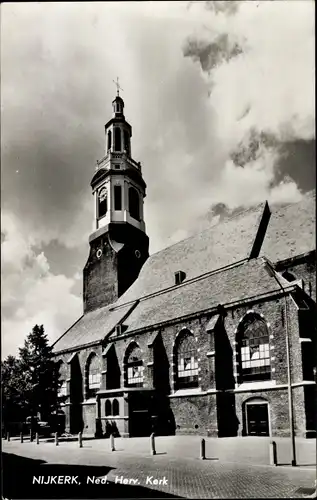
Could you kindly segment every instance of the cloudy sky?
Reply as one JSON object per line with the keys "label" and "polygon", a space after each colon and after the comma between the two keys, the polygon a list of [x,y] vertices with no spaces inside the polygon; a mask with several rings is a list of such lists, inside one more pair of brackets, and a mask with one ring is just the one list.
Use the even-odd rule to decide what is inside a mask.
{"label": "cloudy sky", "polygon": [[267,200],[274,202],[296,202],[315,186],[314,85],[314,2],[309,0],[260,1],[156,2],[7,3],[1,5],[1,104],[2,222],[1,231],[2,285],[2,354],[15,353],[35,323],[42,324],[53,341],[82,314],[82,270],[88,255],[88,236],[92,230],[93,206],[90,183],[96,161],[105,154],[104,123],[111,117],[111,102],[115,95],[114,79],[119,76],[125,102],[126,117],[133,127],[132,150],[134,159],[142,162],[144,177],[148,187],[145,203],[145,217],[152,253],[217,220],[221,214]]}

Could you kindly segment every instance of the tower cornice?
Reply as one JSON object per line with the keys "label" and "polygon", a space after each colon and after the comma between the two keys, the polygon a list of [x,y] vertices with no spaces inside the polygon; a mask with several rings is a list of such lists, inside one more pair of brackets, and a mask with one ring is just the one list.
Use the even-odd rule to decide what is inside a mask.
{"label": "tower cornice", "polygon": [[147,186],[140,173],[134,169],[130,168],[126,168],[123,170],[107,169],[103,167],[96,172],[92,179],[91,183],[91,187],[94,189],[104,180],[108,177],[110,177],[113,175],[119,176],[128,177],[137,182],[141,186],[142,186],[145,190]]}

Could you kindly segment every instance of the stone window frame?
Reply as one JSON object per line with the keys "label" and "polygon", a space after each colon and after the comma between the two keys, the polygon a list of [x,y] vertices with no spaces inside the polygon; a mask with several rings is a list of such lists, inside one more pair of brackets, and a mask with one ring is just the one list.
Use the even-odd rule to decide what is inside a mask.
{"label": "stone window frame", "polygon": [[[183,327],[178,333],[175,339],[173,347],[173,360],[172,364],[173,370],[173,385],[174,391],[185,389],[198,389],[200,384],[199,373],[199,352],[197,346],[197,339],[194,334],[193,331],[186,327]],[[197,367],[193,369],[198,372],[194,374],[195,380],[181,386],[180,386],[179,382],[178,363],[178,353],[179,347],[182,343],[182,339],[188,337],[192,338],[196,345],[196,361]],[[193,352],[193,350],[190,351]]]}
{"label": "stone window frame", "polygon": [[105,417],[118,417],[120,414],[120,404],[118,399],[116,398],[112,399],[114,400],[108,399],[106,399],[105,404]]}
{"label": "stone window frame", "polygon": [[[69,395],[68,386],[68,380],[67,375],[65,379],[65,377],[67,368],[67,363],[66,363],[61,359],[56,362],[58,366],[58,371],[60,375],[58,379],[58,380],[62,382],[62,385],[58,388],[58,392],[57,393],[58,397],[65,397]],[[62,371],[61,368],[63,365],[64,365],[64,367]]]}
{"label": "stone window frame", "polygon": [[[266,321],[263,314],[254,310],[255,309],[250,309],[241,317],[236,328],[235,333],[235,348],[234,352],[235,362],[235,370],[234,375],[236,383],[236,387],[244,383],[263,382],[263,381],[272,380],[272,376],[275,370],[275,369],[272,365],[272,349],[275,349],[272,345],[271,341],[274,337],[271,332],[271,328],[270,323]],[[270,366],[269,376],[265,376],[262,378],[252,378],[244,379],[242,371],[241,344],[240,334],[241,336],[241,329],[246,318],[252,314],[265,324],[267,331],[269,350],[267,359],[269,360],[269,364],[265,366]]]}
{"label": "stone window frame", "polygon": [[[88,399],[92,397],[95,397],[96,393],[100,387],[101,385],[101,365],[100,358],[96,352],[94,351],[93,351],[89,353],[85,365],[85,399]],[[90,370],[90,366],[92,361],[95,356],[99,361],[99,371],[96,367],[94,370],[94,375],[99,374],[99,386],[93,387],[90,386],[90,374],[91,376]]]}
{"label": "stone window frame", "polygon": [[[144,370],[145,368],[143,351],[142,350],[137,342],[133,340],[129,344],[126,349],[123,361],[124,386],[129,387],[140,387],[140,388],[144,386]],[[136,365],[134,366],[142,366],[143,368],[141,371],[141,377],[139,377],[141,380],[137,382],[133,383],[129,383],[129,376],[128,372],[129,366],[129,361],[128,363],[129,358],[135,349],[140,349],[140,361],[143,363],[139,365],[134,364]],[[130,368],[132,366],[132,362],[131,361],[131,364]]]}

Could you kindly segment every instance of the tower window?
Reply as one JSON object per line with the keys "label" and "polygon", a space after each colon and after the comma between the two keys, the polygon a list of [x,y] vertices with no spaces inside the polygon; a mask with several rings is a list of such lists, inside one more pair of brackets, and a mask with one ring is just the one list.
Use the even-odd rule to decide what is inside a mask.
{"label": "tower window", "polygon": [[107,192],[106,188],[102,188],[99,192],[98,197],[98,217],[99,219],[105,216],[107,212]]}
{"label": "tower window", "polygon": [[108,142],[107,149],[109,150],[111,149],[112,141],[112,134],[110,129],[108,132]]}
{"label": "tower window", "polygon": [[121,132],[120,128],[116,127],[114,130],[114,135],[115,147],[115,151],[121,151]]}
{"label": "tower window", "polygon": [[140,220],[140,204],[139,195],[137,191],[134,187],[130,187],[129,190],[129,210],[130,216],[137,220]]}
{"label": "tower window", "polygon": [[114,210],[117,211],[122,210],[122,187],[119,185],[115,185],[114,188]]}
{"label": "tower window", "polygon": [[130,154],[130,141],[128,132],[125,129],[124,134],[124,148],[126,151],[129,156]]}

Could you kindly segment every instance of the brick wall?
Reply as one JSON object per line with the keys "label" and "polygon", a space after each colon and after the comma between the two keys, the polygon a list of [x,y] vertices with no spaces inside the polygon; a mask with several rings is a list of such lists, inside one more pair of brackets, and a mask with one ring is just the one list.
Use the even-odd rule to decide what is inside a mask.
{"label": "brick wall", "polygon": [[94,434],[96,430],[95,420],[96,418],[96,404],[94,400],[89,404],[82,404],[87,401],[88,395],[87,391],[88,385],[88,360],[93,352],[99,357],[101,371],[102,369],[102,349],[100,345],[95,346],[88,347],[78,351],[58,354],[55,359],[62,362],[60,370],[61,375],[60,379],[67,380],[67,398],[65,403],[62,408],[65,412],[66,416],[66,431],[74,433],[81,431],[90,434]]}
{"label": "brick wall", "polygon": [[[124,387],[124,372],[127,349],[133,341],[141,348],[144,366],[144,388],[154,389],[158,379],[166,377],[166,386],[158,389],[170,393],[169,404],[175,419],[176,433],[192,433],[210,435],[233,435],[243,433],[245,427],[243,414],[245,401],[251,398],[264,398],[270,404],[270,415],[272,434],[285,435],[289,432],[287,390],[286,385],[288,380],[286,355],[285,306],[284,298],[272,298],[252,305],[243,305],[227,311],[223,321],[219,319],[213,331],[207,333],[206,329],[210,319],[210,315],[165,326],[159,330],[114,339],[114,348],[120,373],[117,386]],[[238,325],[249,310],[259,313],[267,324],[270,337],[271,379],[277,388],[263,390],[254,388],[243,390],[235,375],[237,370],[235,353],[237,349],[236,338]],[[175,375],[176,371],[174,351],[175,342],[183,328],[190,330],[194,336],[197,347],[199,368],[199,389],[203,394],[193,396],[189,394],[184,397],[175,392]],[[303,379],[301,344],[299,339],[298,310],[292,299],[288,297],[289,330],[292,382],[300,384]],[[299,434],[303,433],[307,426],[305,411],[306,402],[303,388],[297,386],[294,390],[294,410],[296,414],[296,429]],[[102,372],[107,368],[107,360],[101,356],[101,346],[80,350],[77,355],[82,379],[82,393],[85,400],[85,366],[92,350],[100,356]],[[96,409],[94,405],[83,405],[82,418],[85,429],[90,432],[94,432]],[[125,433],[128,426],[127,421],[118,418],[117,426],[120,433]],[[111,375],[108,370],[102,376],[102,388],[107,389],[107,376],[110,381]],[[158,358],[160,362],[153,365],[158,342],[159,337],[161,345]],[[66,376],[70,376],[70,363],[65,363]],[[154,374],[159,363],[161,369],[159,378]],[[71,353],[59,357],[65,361],[69,360]],[[128,416],[128,407],[120,417]],[[65,407],[68,412],[72,412],[72,405]],[[104,410],[101,406],[101,416],[105,420]],[[104,396],[101,405],[105,402]]]}

